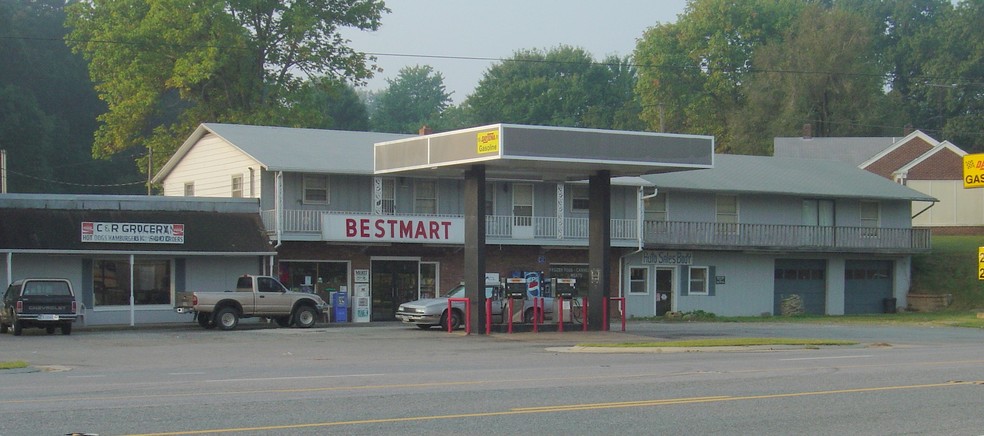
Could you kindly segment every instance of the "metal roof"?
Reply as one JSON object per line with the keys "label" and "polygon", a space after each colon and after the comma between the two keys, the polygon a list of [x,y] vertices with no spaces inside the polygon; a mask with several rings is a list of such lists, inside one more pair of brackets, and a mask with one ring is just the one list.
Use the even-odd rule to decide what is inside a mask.
{"label": "metal roof", "polygon": [[200,125],[175,153],[154,178],[154,182],[161,182],[200,139],[209,134],[213,134],[252,158],[266,169],[272,171],[347,174],[372,174],[372,163],[373,143],[388,141],[415,136],[402,134],[261,126],[214,123],[206,123]]}
{"label": "metal roof", "polygon": [[705,168],[710,168],[713,158],[714,138],[709,136],[502,124],[491,125],[379,143],[375,146],[374,165],[376,174],[410,173],[421,176],[438,177],[461,177],[463,172],[478,164],[485,165],[487,178],[494,179],[561,181],[585,180],[603,170],[616,177]]}
{"label": "metal roof", "polygon": [[775,137],[773,155],[777,157],[814,159],[835,160],[851,164],[857,166],[896,143],[901,138],[893,137],[816,137],[812,138],[792,137]]}
{"label": "metal roof", "polygon": [[834,198],[883,199],[936,202],[936,198],[922,193],[846,163],[826,160],[716,154],[714,168],[665,174],[645,175],[641,177],[652,183],[658,190],[687,191],[707,191],[725,193],[754,193]]}

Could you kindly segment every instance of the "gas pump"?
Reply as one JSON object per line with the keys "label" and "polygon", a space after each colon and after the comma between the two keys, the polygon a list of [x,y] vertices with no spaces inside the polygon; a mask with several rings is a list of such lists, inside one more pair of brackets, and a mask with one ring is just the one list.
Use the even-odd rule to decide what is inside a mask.
{"label": "gas pump", "polygon": [[503,317],[503,322],[507,323],[509,318],[514,323],[523,323],[523,314],[527,292],[527,280],[522,277],[512,277],[506,279],[505,290],[505,295],[506,301],[504,301],[503,314],[510,310],[509,300],[512,300],[511,311],[508,316],[512,318]]}
{"label": "gas pump", "polygon": [[562,301],[563,318],[560,322],[571,322],[573,321],[580,322],[581,318],[581,307],[576,286],[576,279],[572,278],[551,278],[551,287],[556,298],[561,299]]}

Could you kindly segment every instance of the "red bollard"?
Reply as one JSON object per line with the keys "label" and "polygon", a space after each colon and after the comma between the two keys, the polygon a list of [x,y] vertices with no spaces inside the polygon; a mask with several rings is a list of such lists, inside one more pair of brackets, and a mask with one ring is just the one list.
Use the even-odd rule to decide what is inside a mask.
{"label": "red bollard", "polygon": [[555,301],[556,301],[558,314],[558,332],[563,332],[564,316],[563,301],[563,297],[557,297]]}
{"label": "red bollard", "polygon": [[507,332],[511,334],[512,332],[513,334],[513,309],[514,299],[510,298],[509,297],[508,310],[508,325]]}
{"label": "red bollard", "polygon": [[465,302],[465,331],[466,335],[470,334],[470,322],[471,314],[470,303],[470,299],[466,298],[448,298],[447,320],[448,324],[447,327],[449,333],[453,332],[452,327],[451,321],[452,305],[453,302]]}
{"label": "red bollard", "polygon": [[485,335],[491,335],[492,317],[492,299],[485,299],[486,306],[485,310],[486,318],[486,330]]}
{"label": "red bollard", "polygon": [[582,312],[581,316],[582,322],[582,331],[586,332],[588,329],[587,315],[588,313],[588,301],[587,297],[582,297]]}

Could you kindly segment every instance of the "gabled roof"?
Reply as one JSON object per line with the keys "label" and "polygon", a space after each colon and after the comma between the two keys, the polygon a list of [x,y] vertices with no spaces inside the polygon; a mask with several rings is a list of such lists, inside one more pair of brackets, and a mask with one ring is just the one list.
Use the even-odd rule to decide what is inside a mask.
{"label": "gabled roof", "polygon": [[826,160],[716,154],[714,168],[708,169],[641,176],[660,190],[677,191],[699,191],[737,194],[742,193],[805,196],[820,198],[846,198],[921,201],[938,201],[933,197],[922,193],[846,163]]}
{"label": "gabled roof", "polygon": [[896,141],[888,147],[877,153],[858,165],[861,168],[866,168],[876,163],[900,148],[905,146],[914,140],[921,140],[931,147],[935,147],[940,142],[918,130],[916,130],[906,136]]}
{"label": "gabled roof", "polygon": [[210,134],[216,136],[253,159],[265,169],[271,171],[347,174],[373,174],[373,145],[378,142],[390,141],[415,136],[402,134],[279,127],[213,123],[206,123],[200,125],[173,155],[152,180],[157,183],[164,179],[199,140]]}
{"label": "gabled roof", "polygon": [[893,177],[910,178],[910,172],[913,173],[913,179],[931,180],[950,179],[959,181],[962,177],[962,159],[967,153],[948,141],[943,141],[921,156],[898,169],[893,173]]}

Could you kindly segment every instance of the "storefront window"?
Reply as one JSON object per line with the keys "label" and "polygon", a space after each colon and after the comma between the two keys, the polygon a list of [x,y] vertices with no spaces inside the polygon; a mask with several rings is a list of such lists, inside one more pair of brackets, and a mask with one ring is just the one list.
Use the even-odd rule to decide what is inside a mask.
{"label": "storefront window", "polygon": [[342,286],[348,286],[348,273],[349,267],[348,262],[316,261],[289,261],[280,263],[280,280],[290,291],[316,293],[324,299],[330,301],[330,293],[340,290]]}
{"label": "storefront window", "polygon": [[[130,305],[130,297],[131,270],[129,262],[125,260],[96,260],[93,264],[93,280],[94,302],[96,306],[109,306]],[[136,260],[133,266],[133,296],[135,305],[171,304],[171,276],[169,260]]]}

